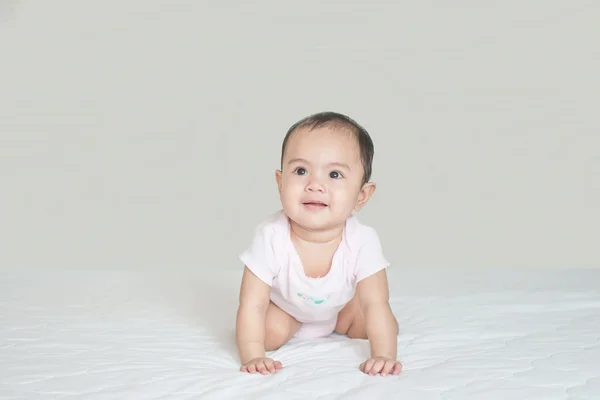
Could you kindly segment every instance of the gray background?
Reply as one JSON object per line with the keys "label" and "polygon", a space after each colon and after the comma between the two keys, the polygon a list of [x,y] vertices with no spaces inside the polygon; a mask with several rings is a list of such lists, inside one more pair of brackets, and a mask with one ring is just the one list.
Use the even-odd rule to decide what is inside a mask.
{"label": "gray background", "polygon": [[387,256],[396,267],[519,266],[548,267],[600,266],[600,124],[597,110],[600,104],[599,1],[396,1],[215,2],[183,0],[26,1],[0,0],[0,263],[2,267],[204,269],[241,268],[235,256],[247,245],[254,225],[279,207],[274,175],[285,130],[300,117],[325,109],[349,114],[367,127],[376,143],[374,178],[379,187],[371,203],[359,214],[363,222],[378,228]]}

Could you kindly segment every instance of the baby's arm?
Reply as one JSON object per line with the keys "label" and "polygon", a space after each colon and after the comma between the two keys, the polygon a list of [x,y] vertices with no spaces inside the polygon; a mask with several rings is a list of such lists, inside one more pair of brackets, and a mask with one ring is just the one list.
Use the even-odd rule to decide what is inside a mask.
{"label": "baby's arm", "polygon": [[246,365],[249,361],[256,359],[265,357],[265,348],[264,344],[265,332],[265,324],[266,312],[269,305],[270,286],[263,282],[245,266],[242,279],[236,323],[236,341],[242,365]]}
{"label": "baby's arm", "polygon": [[[371,359],[365,364],[369,364],[372,360],[371,366],[377,369],[377,360],[383,360],[383,364],[391,364],[391,367],[395,369],[400,368],[393,366],[397,358],[397,345],[398,325],[389,304],[389,291],[386,270],[384,269],[360,281],[357,285],[357,292],[365,319],[365,327],[371,350]],[[388,369],[389,365],[381,365],[382,368]],[[392,371],[386,371],[387,374]]]}

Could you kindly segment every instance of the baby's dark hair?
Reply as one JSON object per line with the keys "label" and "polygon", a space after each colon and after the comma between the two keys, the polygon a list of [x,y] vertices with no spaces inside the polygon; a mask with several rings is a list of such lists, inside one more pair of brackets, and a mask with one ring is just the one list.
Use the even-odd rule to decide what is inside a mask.
{"label": "baby's dark hair", "polygon": [[283,159],[288,141],[292,134],[298,130],[303,129],[311,130],[322,127],[330,127],[349,130],[357,139],[360,151],[360,157],[364,172],[363,177],[363,183],[369,182],[372,172],[372,165],[374,154],[374,144],[367,130],[348,116],[335,112],[327,111],[310,115],[302,119],[295,123],[289,128],[283,141],[281,152],[281,168],[283,168]]}

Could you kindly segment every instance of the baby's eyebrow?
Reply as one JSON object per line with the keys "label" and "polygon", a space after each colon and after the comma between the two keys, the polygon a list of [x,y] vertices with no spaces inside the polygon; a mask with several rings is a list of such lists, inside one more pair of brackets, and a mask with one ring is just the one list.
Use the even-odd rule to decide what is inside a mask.
{"label": "baby's eyebrow", "polygon": [[327,164],[329,166],[336,166],[344,169],[351,170],[350,166],[344,163],[334,162]]}
{"label": "baby's eyebrow", "polygon": [[[337,162],[332,162],[327,164],[326,163],[327,167],[337,167],[345,169],[351,171],[351,169],[349,165],[345,163]],[[310,162],[302,158],[294,158],[290,160],[289,159],[288,164],[297,163],[297,162],[305,164],[310,165]]]}
{"label": "baby's eyebrow", "polygon": [[295,158],[288,161],[288,164],[296,163],[298,162],[306,164],[310,164],[307,160],[300,158]]}

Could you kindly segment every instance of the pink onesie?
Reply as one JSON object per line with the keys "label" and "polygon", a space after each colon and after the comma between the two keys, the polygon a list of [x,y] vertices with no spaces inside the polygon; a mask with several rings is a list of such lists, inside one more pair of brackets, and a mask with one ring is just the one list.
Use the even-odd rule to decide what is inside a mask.
{"label": "pink onesie", "polygon": [[281,209],[256,226],[251,244],[238,258],[260,279],[271,286],[270,298],[273,303],[303,324],[295,336],[305,338],[327,336],[334,332],[337,320],[337,316],[347,302],[351,300],[358,282],[385,268],[389,265],[383,254],[378,235],[374,229],[359,222],[355,216],[349,217],[346,222],[342,241],[334,254],[330,271],[325,277],[313,278],[306,276],[300,259],[291,240],[288,216]]}

